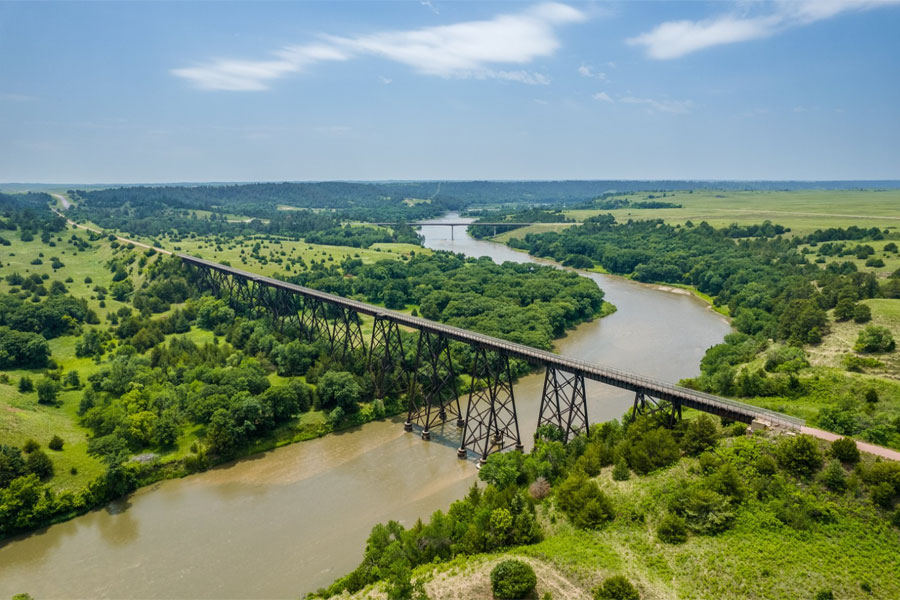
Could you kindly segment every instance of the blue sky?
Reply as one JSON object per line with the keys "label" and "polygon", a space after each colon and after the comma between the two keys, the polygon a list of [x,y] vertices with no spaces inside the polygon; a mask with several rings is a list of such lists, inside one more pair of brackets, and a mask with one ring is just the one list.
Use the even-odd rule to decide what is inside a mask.
{"label": "blue sky", "polygon": [[455,179],[900,179],[900,1],[828,0],[777,2],[480,3],[476,2],[98,3],[0,2],[0,181],[112,183],[189,181]]}

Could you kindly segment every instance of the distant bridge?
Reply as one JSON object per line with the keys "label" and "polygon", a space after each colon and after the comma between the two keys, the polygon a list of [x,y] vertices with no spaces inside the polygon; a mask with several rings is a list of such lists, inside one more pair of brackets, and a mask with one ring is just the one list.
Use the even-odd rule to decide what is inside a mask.
{"label": "distant bridge", "polygon": [[[488,223],[462,222],[408,222],[404,224],[415,227],[426,226],[449,226],[451,229],[451,240],[454,239],[454,228],[458,226],[485,226],[494,228],[494,235],[497,235],[497,227],[512,227],[514,228],[535,225],[578,225],[582,223],[571,222],[492,222]],[[390,222],[376,222],[368,224],[381,226],[394,227],[402,223]]]}
{"label": "distant bridge", "polygon": [[[202,282],[215,293],[271,316],[281,329],[289,323],[311,339],[316,335],[328,341],[332,353],[338,357],[357,350],[365,353],[380,395],[386,375],[400,368],[404,354],[399,326],[419,331],[415,366],[406,389],[409,405],[405,427],[409,431],[418,426],[424,439],[429,439],[431,428],[453,416],[463,432],[458,455],[464,459],[471,450],[483,460],[491,453],[511,447],[522,448],[509,363],[511,357],[546,368],[537,426],[550,424],[562,431],[566,441],[589,428],[585,388],[585,378],[635,392],[632,416],[665,410],[670,420],[680,418],[683,406],[745,423],[758,422],[798,430],[805,421],[784,414],[681,387],[652,378],[575,359],[313,289],[262,276],[184,254],[176,254],[185,263],[197,269]],[[461,408],[456,387],[456,372],[450,354],[449,341],[464,343],[473,349],[472,385],[465,411]],[[375,318],[370,343],[364,339],[359,314]]]}

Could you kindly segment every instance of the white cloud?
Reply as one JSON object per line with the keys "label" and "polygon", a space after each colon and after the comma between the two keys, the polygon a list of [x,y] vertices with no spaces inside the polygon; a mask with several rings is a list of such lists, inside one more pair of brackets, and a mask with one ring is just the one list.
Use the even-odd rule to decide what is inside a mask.
{"label": "white cloud", "polygon": [[382,84],[387,85],[391,84],[393,80],[390,78],[383,76],[379,76],[379,79]]}
{"label": "white cloud", "polygon": [[601,80],[606,80],[606,74],[602,72],[598,72],[594,71],[590,65],[582,64],[578,69],[578,73],[582,76],[588,78],[595,78]]}
{"label": "white cloud", "polygon": [[276,59],[259,61],[222,59],[191,67],[174,69],[172,73],[203,89],[249,91],[267,89],[272,81],[300,71],[317,62],[345,60],[359,56],[377,56],[410,66],[419,73],[451,78],[498,79],[530,84],[547,84],[550,80],[546,76],[529,71],[496,69],[499,65],[523,65],[554,53],[560,44],[555,31],[558,26],[581,21],[586,18],[584,13],[567,5],[555,3],[542,3],[515,14],[499,15],[489,20],[465,22],[406,31],[391,31],[356,37],[322,36],[322,43],[282,48],[274,53]]}
{"label": "white cloud", "polygon": [[659,100],[629,96],[620,98],[621,103],[642,105],[652,112],[664,112],[678,114],[689,113],[693,106],[693,102],[689,100],[666,100],[668,99]]}
{"label": "white cloud", "polygon": [[221,59],[193,67],[173,69],[172,74],[190,81],[198,88],[210,90],[255,91],[268,89],[270,81],[280,78],[288,74],[298,72],[307,66],[317,62],[332,60],[347,60],[349,55],[333,47],[317,44],[305,46],[289,46],[275,52],[276,60],[264,60],[260,61]]}
{"label": "white cloud", "polygon": [[20,102],[24,102],[28,101],[35,100],[35,97],[23,94],[13,93],[0,92],[0,101]]}
{"label": "white cloud", "polygon": [[430,9],[435,15],[439,15],[439,11],[438,8],[434,6],[430,0],[420,0],[420,4]]}
{"label": "white cloud", "polygon": [[777,0],[766,12],[758,15],[726,14],[698,21],[682,20],[662,23],[650,31],[625,40],[630,45],[644,47],[648,57],[663,60],[678,58],[705,48],[767,37],[788,29],[833,17],[845,12],[893,4],[900,4],[900,0]]}
{"label": "white cloud", "polygon": [[596,100],[605,102],[609,103],[613,103],[615,101],[605,92],[599,92],[594,94],[593,94],[592,98]]}

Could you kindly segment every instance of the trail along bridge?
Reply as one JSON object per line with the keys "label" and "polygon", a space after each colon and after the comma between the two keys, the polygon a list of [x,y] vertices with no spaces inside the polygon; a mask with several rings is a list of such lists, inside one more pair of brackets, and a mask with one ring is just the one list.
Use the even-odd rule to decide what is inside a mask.
{"label": "trail along bridge", "polygon": [[[230,300],[240,302],[271,317],[280,328],[289,323],[311,339],[317,335],[328,342],[333,355],[342,356],[355,351],[364,352],[379,395],[383,396],[385,376],[400,368],[404,352],[399,327],[419,331],[414,370],[410,374],[406,391],[408,400],[407,431],[419,426],[423,439],[429,439],[431,428],[454,417],[463,434],[457,456],[465,459],[471,450],[483,461],[491,453],[512,447],[522,448],[509,362],[512,357],[546,369],[537,425],[553,425],[562,432],[565,441],[588,430],[589,424],[584,380],[588,379],[635,392],[631,417],[664,410],[671,420],[680,418],[684,406],[748,424],[754,421],[797,430],[805,423],[801,419],[624,371],[582,361],[343,297],[259,275],[184,254],[176,254],[186,264],[196,269],[202,282],[217,295],[227,294]],[[450,353],[450,340],[468,345],[473,350],[472,385],[464,411],[456,389],[456,373]],[[373,330],[368,345],[362,333],[360,314],[375,318]]]}

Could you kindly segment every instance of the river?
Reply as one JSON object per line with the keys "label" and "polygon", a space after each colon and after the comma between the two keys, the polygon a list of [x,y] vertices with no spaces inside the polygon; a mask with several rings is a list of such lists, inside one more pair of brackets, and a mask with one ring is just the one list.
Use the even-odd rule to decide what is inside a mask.
{"label": "river", "polygon": [[[409,525],[462,496],[475,479],[474,463],[456,459],[455,424],[443,435],[436,429],[430,443],[402,430],[402,419],[375,423],[308,442],[291,445],[179,480],[159,482],[95,512],[0,544],[0,599],[24,591],[38,598],[295,598],[327,584],[353,569],[360,561],[369,530],[377,522],[395,519]],[[703,352],[730,331],[727,322],[695,297],[596,273],[581,273],[595,280],[619,310],[608,318],[581,325],[555,344],[559,353],[672,381],[696,374]],[[474,240],[458,227],[452,241],[448,226],[423,226],[426,246],[504,261],[543,262],[495,243]],[[620,416],[633,401],[629,393],[587,381],[589,417],[592,423]],[[520,380],[514,388],[523,440],[528,443],[536,422],[543,376],[535,373]],[[460,221],[458,215],[448,215],[433,222]]]}

